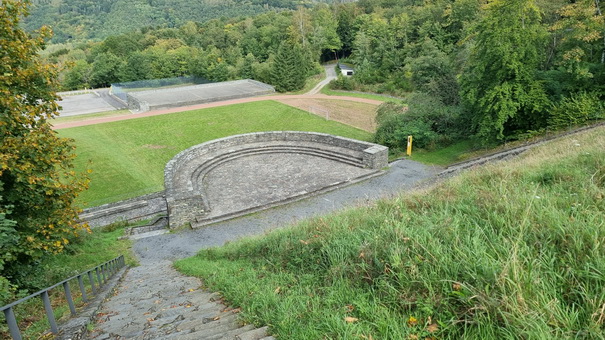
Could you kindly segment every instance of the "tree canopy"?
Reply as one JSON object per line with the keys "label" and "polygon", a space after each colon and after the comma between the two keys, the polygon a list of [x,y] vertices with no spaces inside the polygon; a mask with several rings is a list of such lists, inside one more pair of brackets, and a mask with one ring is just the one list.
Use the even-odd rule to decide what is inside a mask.
{"label": "tree canopy", "polygon": [[25,33],[19,26],[20,18],[27,14],[26,1],[4,0],[0,5],[0,219],[0,248],[0,274],[18,282],[19,268],[48,253],[60,252],[69,241],[69,237],[86,227],[78,222],[78,209],[73,206],[74,199],[87,185],[87,179],[73,172],[72,165],[74,147],[70,140],[58,137],[48,120],[57,115],[56,67],[41,62],[38,55],[50,33],[45,27],[35,36]]}
{"label": "tree canopy", "polygon": [[473,120],[479,137],[486,139],[504,139],[506,129],[528,129],[541,127],[544,120],[542,116],[548,104],[548,100],[542,84],[537,78],[538,67],[542,61],[540,52],[545,44],[546,30],[541,24],[539,10],[532,0],[494,0],[485,7],[486,13],[475,29],[476,35],[475,42],[467,62],[468,68],[463,75],[463,95],[469,106],[475,113]]}

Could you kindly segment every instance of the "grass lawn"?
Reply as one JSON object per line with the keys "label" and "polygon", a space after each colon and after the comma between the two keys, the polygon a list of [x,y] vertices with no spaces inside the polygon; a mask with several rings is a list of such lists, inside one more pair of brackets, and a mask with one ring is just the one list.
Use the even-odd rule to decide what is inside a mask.
{"label": "grass lawn", "polygon": [[237,241],[223,247],[202,250],[197,256],[176,262],[177,268],[187,274],[201,277],[211,290],[221,292],[229,303],[242,308],[245,321],[269,326],[272,334],[282,339],[604,339],[605,333],[605,127],[537,147],[512,160],[474,169],[427,189],[333,215],[319,217],[285,229],[280,229],[265,236]]}
{"label": "grass lawn", "polygon": [[[446,147],[431,151],[421,150],[413,150],[411,156],[406,158],[423,163],[445,166],[458,162],[463,161],[469,153],[476,149],[473,142],[469,140],[464,140]],[[406,153],[402,151],[402,157]]]}
{"label": "grass lawn", "polygon": [[75,163],[77,171],[82,171],[88,167],[92,169],[90,188],[80,196],[80,202],[87,202],[89,206],[95,206],[157,191],[163,190],[163,171],[166,164],[174,155],[191,146],[226,136],[261,131],[279,131],[288,130],[322,132],[367,141],[371,139],[370,133],[333,121],[327,121],[322,118],[295,108],[273,101],[250,103],[170,114],[59,130],[60,136],[74,138],[76,142],[78,157]]}

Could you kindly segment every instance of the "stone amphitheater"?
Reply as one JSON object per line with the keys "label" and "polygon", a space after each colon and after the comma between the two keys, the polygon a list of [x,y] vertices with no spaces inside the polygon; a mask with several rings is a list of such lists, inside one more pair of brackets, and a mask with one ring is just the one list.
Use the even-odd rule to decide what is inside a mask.
{"label": "stone amphitheater", "polygon": [[320,133],[289,131],[275,131],[238,135],[215,140],[194,146],[178,154],[166,165],[164,173],[165,191],[87,210],[81,217],[93,226],[105,225],[120,220],[133,221],[152,218],[159,215],[167,216],[167,219],[154,219],[159,224],[138,228],[151,236],[158,234],[168,224],[173,228],[188,224],[195,228],[219,222],[288,203],[358,182],[382,174],[381,169],[387,166],[388,148],[376,144]]}

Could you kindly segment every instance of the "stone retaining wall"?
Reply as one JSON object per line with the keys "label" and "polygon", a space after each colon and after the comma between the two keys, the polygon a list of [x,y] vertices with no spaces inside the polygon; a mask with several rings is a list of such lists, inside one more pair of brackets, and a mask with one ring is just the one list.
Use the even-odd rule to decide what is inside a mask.
{"label": "stone retaining wall", "polygon": [[[135,111],[143,112],[160,109],[188,106],[207,103],[266,95],[275,93],[275,89],[272,86],[250,79],[239,80],[186,86],[169,88],[161,88],[142,91],[126,92],[128,109]],[[231,86],[236,86],[247,85],[250,89],[246,91],[226,90],[222,93],[209,96],[204,95],[212,88]],[[154,102],[158,98],[167,98],[161,102]],[[185,95],[187,99],[176,100],[175,98],[181,97]],[[197,93],[196,94],[186,95],[189,91]]]}
{"label": "stone retaining wall", "polygon": [[167,207],[164,192],[162,191],[114,203],[107,204],[96,207],[86,209],[79,215],[80,219],[88,222],[91,227],[97,227],[107,225],[120,221],[126,221],[131,222],[153,218],[159,215],[163,215],[167,214]]}

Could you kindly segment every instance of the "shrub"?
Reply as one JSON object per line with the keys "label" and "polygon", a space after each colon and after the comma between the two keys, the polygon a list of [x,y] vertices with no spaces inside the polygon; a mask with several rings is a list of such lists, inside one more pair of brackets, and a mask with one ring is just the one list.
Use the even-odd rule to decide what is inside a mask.
{"label": "shrub", "polygon": [[555,128],[561,128],[569,126],[586,124],[591,121],[602,119],[605,119],[605,107],[596,93],[578,92],[564,98],[551,110],[548,125]]}
{"label": "shrub", "polygon": [[350,91],[355,89],[355,82],[351,78],[340,75],[339,75],[337,79],[331,81],[330,84],[330,88],[334,90],[345,90]]}
{"label": "shrub", "polygon": [[465,134],[468,129],[468,125],[464,120],[459,106],[446,106],[436,97],[421,93],[416,93],[408,96],[409,107],[393,103],[382,104],[377,111],[376,121],[378,125],[374,141],[394,149],[406,146],[408,136],[413,135],[415,147],[423,148],[432,148],[450,144],[452,140]]}

